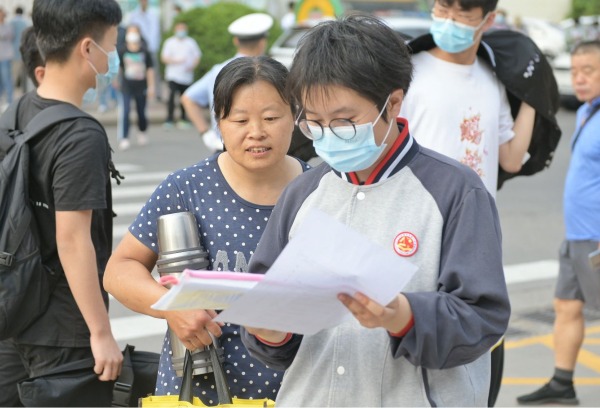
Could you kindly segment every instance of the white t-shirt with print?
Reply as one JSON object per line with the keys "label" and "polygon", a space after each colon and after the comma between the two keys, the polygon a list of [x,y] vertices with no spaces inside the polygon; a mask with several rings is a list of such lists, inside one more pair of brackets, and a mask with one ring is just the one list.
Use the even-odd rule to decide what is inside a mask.
{"label": "white t-shirt with print", "polygon": [[161,57],[181,61],[177,63],[166,64],[165,71],[165,80],[169,81],[173,81],[179,84],[186,85],[192,84],[194,77],[194,64],[196,59],[201,57],[201,51],[196,41],[190,37],[181,38],[171,37],[165,41],[161,53]]}
{"label": "white t-shirt with print", "polygon": [[499,145],[508,142],[514,137],[513,122],[505,88],[488,65],[478,59],[471,65],[462,65],[448,62],[437,58],[428,52],[421,52],[413,56],[414,76],[401,108],[400,117],[407,118],[410,132],[420,145],[429,148],[466,164],[479,174],[491,195],[496,196],[497,186]]}

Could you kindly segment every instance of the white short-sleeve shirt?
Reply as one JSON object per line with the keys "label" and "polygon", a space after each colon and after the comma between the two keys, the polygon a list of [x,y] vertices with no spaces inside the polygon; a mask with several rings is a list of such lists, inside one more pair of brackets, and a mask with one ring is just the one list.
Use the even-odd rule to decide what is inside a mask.
{"label": "white short-sleeve shirt", "polygon": [[513,122],[505,89],[490,67],[478,59],[471,65],[463,65],[448,62],[435,57],[428,52],[421,52],[413,56],[414,76],[401,108],[400,116],[408,120],[410,132],[421,145],[441,153],[467,165],[479,174],[491,195],[496,196],[499,156],[499,145],[508,142],[514,137]]}
{"label": "white short-sleeve shirt", "polygon": [[196,41],[190,37],[181,38],[171,37],[165,41],[160,56],[175,60],[180,62],[167,64],[165,68],[165,79],[168,81],[173,81],[179,84],[186,85],[192,84],[194,77],[194,66],[197,59],[201,57],[201,51]]}

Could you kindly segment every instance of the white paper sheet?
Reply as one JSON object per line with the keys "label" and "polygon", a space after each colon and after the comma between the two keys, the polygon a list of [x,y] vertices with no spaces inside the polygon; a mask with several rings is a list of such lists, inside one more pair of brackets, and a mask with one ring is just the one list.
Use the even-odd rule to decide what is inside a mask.
{"label": "white paper sheet", "polygon": [[228,272],[199,271],[185,270],[181,275],[178,283],[173,285],[170,290],[151,307],[158,310],[208,309],[215,310],[225,309],[242,295],[254,287],[259,281],[263,279],[265,275],[258,275]]}
{"label": "white paper sheet", "polygon": [[337,298],[338,293],[355,294],[358,290],[381,304],[388,304],[405,286],[418,268],[388,249],[382,248],[357,232],[319,211],[313,210],[307,216],[294,237],[287,245],[262,281],[234,301],[215,320],[249,326],[302,334],[313,334],[323,329],[336,326],[350,314]]}

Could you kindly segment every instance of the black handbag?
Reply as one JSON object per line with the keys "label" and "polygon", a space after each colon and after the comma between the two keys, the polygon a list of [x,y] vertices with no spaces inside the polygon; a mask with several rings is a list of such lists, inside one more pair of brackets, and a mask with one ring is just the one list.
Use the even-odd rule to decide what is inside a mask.
{"label": "black handbag", "polygon": [[120,376],[114,381],[100,381],[97,374],[93,371],[94,359],[90,358],[69,363],[56,368],[42,375],[21,381],[18,385],[19,395],[23,406],[65,407],[70,406],[87,407],[130,406],[137,407],[138,399],[153,393],[155,386],[160,356],[157,352],[135,351],[133,346],[127,345],[123,352],[124,359]]}

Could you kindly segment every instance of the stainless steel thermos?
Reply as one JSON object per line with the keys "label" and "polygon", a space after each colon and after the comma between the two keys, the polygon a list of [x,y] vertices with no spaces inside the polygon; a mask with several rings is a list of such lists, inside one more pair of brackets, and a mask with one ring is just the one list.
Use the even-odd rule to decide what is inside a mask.
{"label": "stainless steel thermos", "polygon": [[[197,222],[194,215],[190,212],[179,212],[165,215],[159,217],[157,229],[159,254],[156,266],[160,276],[173,275],[177,277],[186,269],[205,269],[209,266],[208,253],[202,246],[200,242]],[[178,337],[169,329],[173,368],[178,376],[182,376],[185,353],[185,347]],[[209,352],[207,348],[195,350],[192,354],[193,360],[193,375],[205,374],[213,371],[210,361]]]}

